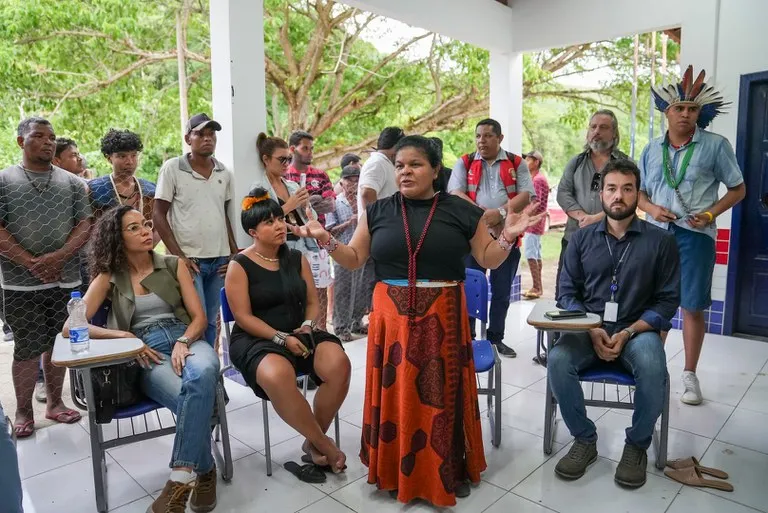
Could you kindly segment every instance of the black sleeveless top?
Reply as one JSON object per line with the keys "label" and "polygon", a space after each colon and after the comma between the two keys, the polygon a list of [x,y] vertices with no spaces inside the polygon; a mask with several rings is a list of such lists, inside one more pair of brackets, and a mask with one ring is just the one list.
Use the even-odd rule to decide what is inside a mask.
{"label": "black sleeveless top", "polygon": [[[306,307],[305,300],[299,310],[299,315],[292,313],[296,310],[289,307],[280,272],[266,269],[257,264],[245,255],[239,253],[233,259],[245,269],[248,280],[248,289],[252,313],[271,327],[277,330],[289,333],[300,327],[303,321]],[[301,274],[301,252],[290,249],[289,259],[291,271]],[[236,324],[233,330],[233,338],[238,335],[249,335]],[[302,290],[299,295],[306,299],[306,286],[302,280]]]}

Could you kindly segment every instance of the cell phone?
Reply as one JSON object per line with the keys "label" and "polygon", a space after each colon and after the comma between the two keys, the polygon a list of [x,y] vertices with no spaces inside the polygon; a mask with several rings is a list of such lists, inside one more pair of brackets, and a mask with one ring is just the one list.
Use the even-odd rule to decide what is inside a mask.
{"label": "cell phone", "polygon": [[553,310],[545,313],[545,317],[551,320],[561,320],[579,318],[586,318],[587,314],[583,312],[578,311],[560,310]]}
{"label": "cell phone", "polygon": [[306,173],[301,173],[300,176],[300,187],[304,188],[305,186],[306,188],[306,181],[307,177]]}

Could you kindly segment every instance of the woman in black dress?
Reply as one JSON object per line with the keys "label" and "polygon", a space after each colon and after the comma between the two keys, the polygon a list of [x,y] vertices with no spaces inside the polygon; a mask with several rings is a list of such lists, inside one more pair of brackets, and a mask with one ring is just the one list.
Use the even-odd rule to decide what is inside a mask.
{"label": "woman in black dress", "polygon": [[[253,237],[253,244],[236,256],[226,275],[225,286],[227,297],[235,322],[230,349],[231,360],[260,399],[269,399],[282,419],[306,438],[303,448],[317,465],[329,465],[336,473],[344,469],[345,455],[325,434],[347,394],[352,367],[338,339],[326,332],[314,329],[319,307],[319,302],[308,260],[298,251],[286,246],[287,229],[282,208],[263,188],[256,188],[243,200],[241,218],[243,229]],[[320,385],[314,399],[314,412],[295,384],[297,371],[308,374]]]}

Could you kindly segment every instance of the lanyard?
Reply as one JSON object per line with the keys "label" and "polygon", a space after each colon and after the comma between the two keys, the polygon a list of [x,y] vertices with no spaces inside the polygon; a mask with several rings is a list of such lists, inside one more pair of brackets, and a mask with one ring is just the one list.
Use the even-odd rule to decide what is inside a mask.
{"label": "lanyard", "polygon": [[684,178],[695,148],[696,142],[691,142],[684,156],[680,167],[679,176],[676,176],[669,159],[669,145],[666,141],[663,145],[663,171],[665,179],[670,188],[677,190]]}
{"label": "lanyard", "polygon": [[618,289],[617,277],[618,271],[620,267],[623,262],[628,250],[631,245],[631,242],[628,243],[621,255],[618,263],[615,263],[613,253],[607,235],[604,235],[605,239],[611,259],[613,266],[612,279],[610,288],[611,292],[611,302],[615,302],[615,294]]}

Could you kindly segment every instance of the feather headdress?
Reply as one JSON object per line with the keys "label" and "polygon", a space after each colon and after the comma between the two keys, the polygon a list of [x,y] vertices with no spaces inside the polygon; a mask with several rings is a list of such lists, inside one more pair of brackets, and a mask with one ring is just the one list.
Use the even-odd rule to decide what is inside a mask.
{"label": "feather headdress", "polygon": [[697,125],[701,128],[706,128],[715,117],[723,112],[730,102],[725,102],[721,93],[716,90],[713,85],[708,85],[705,81],[705,71],[701,70],[696,79],[693,81],[693,67],[689,65],[684,74],[680,83],[657,88],[653,87],[651,89],[656,108],[661,112],[665,112],[673,105],[684,103],[699,105],[700,109]]}

